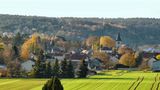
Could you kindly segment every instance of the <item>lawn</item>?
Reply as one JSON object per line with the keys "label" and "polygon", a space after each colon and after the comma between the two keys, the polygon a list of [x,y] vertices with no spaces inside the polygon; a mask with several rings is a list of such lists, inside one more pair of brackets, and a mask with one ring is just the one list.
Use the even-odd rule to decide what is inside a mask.
{"label": "lawn", "polygon": [[[83,79],[61,79],[61,81],[65,89],[66,90],[152,90],[150,89],[154,90],[158,89],[160,90],[159,83],[160,85],[160,73],[145,72],[139,71],[134,71],[130,72],[118,70],[114,71],[106,71],[98,73],[98,75],[91,76],[87,78]],[[47,80],[48,79],[0,79],[0,90],[41,90],[41,89],[43,85]]]}

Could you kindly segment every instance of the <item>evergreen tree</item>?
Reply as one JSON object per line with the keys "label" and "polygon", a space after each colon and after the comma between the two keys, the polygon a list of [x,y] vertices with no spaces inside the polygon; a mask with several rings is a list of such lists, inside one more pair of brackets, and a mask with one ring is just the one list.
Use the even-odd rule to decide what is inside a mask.
{"label": "evergreen tree", "polygon": [[21,33],[20,35],[19,31],[13,39],[13,45],[20,46],[21,45],[23,40],[22,41]]}
{"label": "evergreen tree", "polygon": [[45,76],[45,64],[41,59],[39,56],[37,60],[35,60],[35,65],[33,66],[33,70],[31,72],[31,77],[41,78]]}
{"label": "evergreen tree", "polygon": [[86,60],[81,60],[78,68],[77,75],[79,78],[85,78],[87,75],[88,70],[87,65],[85,61]]}
{"label": "evergreen tree", "polygon": [[59,64],[58,59],[56,59],[54,65],[53,66],[53,70],[52,75],[57,76],[59,76],[60,72],[60,68]]}
{"label": "evergreen tree", "polygon": [[74,70],[71,60],[69,60],[67,67],[68,71],[67,69],[67,74],[68,78],[74,78]]}
{"label": "evergreen tree", "polygon": [[19,52],[18,47],[14,45],[13,47],[12,47],[14,51],[15,57],[19,57]]}
{"label": "evergreen tree", "polygon": [[68,70],[67,65],[67,60],[65,58],[61,63],[61,76],[64,78],[68,77],[67,73],[68,75],[67,70]]}
{"label": "evergreen tree", "polygon": [[50,62],[46,62],[45,73],[46,78],[47,77],[51,77],[52,76],[51,71],[52,73],[51,63]]}
{"label": "evergreen tree", "polygon": [[50,81],[49,79],[46,84],[45,83],[42,89],[43,90],[63,90],[63,87],[60,81],[57,77],[52,78],[54,77],[52,77]]}

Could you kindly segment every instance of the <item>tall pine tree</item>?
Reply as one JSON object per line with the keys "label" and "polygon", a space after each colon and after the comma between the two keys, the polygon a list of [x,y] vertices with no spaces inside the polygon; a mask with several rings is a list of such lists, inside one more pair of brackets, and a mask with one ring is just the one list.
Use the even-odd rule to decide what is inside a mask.
{"label": "tall pine tree", "polygon": [[34,65],[32,70],[31,73],[31,77],[40,78],[44,77],[45,75],[45,65],[44,61],[42,57],[43,57],[43,54],[41,52],[37,55],[37,59],[35,61],[35,65]]}
{"label": "tall pine tree", "polygon": [[68,71],[67,69],[67,74],[68,78],[74,78],[74,70],[71,60],[69,60],[68,63],[67,67]]}
{"label": "tall pine tree", "polygon": [[45,77],[51,77],[52,76],[52,72],[51,74],[52,71],[51,64],[50,62],[46,62],[45,73]]}
{"label": "tall pine tree", "polygon": [[57,76],[59,76],[60,72],[60,68],[59,64],[58,59],[56,59],[54,64],[53,67],[52,75]]}
{"label": "tall pine tree", "polygon": [[67,72],[68,68],[67,67],[67,60],[65,58],[61,63],[61,77],[66,78],[68,77]]}
{"label": "tall pine tree", "polygon": [[85,78],[87,75],[88,70],[87,65],[85,61],[86,60],[81,60],[78,68],[77,75],[79,78]]}
{"label": "tall pine tree", "polygon": [[50,81],[49,79],[45,85],[44,83],[44,87],[43,85],[42,90],[63,90],[63,86],[60,81],[57,77],[52,78],[54,77],[52,77]]}

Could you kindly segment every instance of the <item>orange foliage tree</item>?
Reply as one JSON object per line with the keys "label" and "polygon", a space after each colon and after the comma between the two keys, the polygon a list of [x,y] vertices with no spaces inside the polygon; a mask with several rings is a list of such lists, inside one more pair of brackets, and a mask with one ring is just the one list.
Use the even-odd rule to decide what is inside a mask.
{"label": "orange foliage tree", "polygon": [[86,46],[91,46],[95,44],[98,44],[99,42],[99,37],[95,36],[91,36],[87,38],[86,41]]}
{"label": "orange foliage tree", "polygon": [[100,45],[104,47],[108,47],[111,48],[115,47],[115,43],[116,44],[114,39],[113,39],[109,36],[102,36],[100,39]]}
{"label": "orange foliage tree", "polygon": [[134,66],[136,62],[135,59],[136,61],[134,53],[124,53],[126,54],[122,55],[119,61],[119,63],[127,66]]}
{"label": "orange foliage tree", "polygon": [[93,53],[93,57],[96,58],[100,59],[104,64],[106,68],[107,67],[109,66],[109,59],[110,59],[109,55],[103,52],[94,51],[96,52]]}
{"label": "orange foliage tree", "polygon": [[21,58],[25,59],[25,60],[29,58],[30,51],[31,52],[33,52],[33,49],[38,48],[40,48],[40,45],[38,43],[38,36],[35,34],[33,34],[32,37],[25,41],[21,48]]}

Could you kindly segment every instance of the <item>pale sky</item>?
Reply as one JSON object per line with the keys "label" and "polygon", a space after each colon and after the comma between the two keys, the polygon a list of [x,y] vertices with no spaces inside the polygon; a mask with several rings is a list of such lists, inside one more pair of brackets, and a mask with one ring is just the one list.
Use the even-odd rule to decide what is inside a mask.
{"label": "pale sky", "polygon": [[139,17],[148,17],[152,18],[152,17],[156,18],[160,18],[160,0],[0,0],[0,14],[5,14],[24,15],[30,15],[35,16],[33,15],[39,16],[58,17],[96,17],[115,18],[122,17],[126,18]]}

